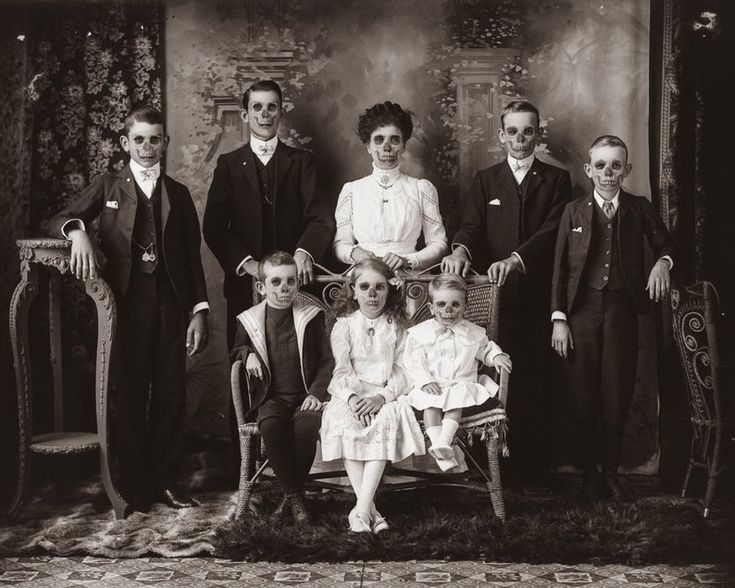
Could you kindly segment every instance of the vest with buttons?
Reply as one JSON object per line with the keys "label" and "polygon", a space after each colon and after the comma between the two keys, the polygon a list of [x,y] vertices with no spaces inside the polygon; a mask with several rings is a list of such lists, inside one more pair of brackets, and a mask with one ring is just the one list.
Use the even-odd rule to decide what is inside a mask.
{"label": "vest with buttons", "polygon": [[[149,199],[135,181],[134,183],[138,202],[132,236],[134,243],[131,244],[132,250],[132,270],[146,273],[155,273],[162,254],[161,241],[160,237],[162,233],[161,224],[161,178],[156,184],[151,197]],[[155,260],[144,261],[142,257],[144,252],[141,247],[146,248],[151,243],[156,243],[153,249]]]}
{"label": "vest with buttons", "polygon": [[276,241],[275,228],[273,220],[274,208],[274,198],[276,179],[276,166],[275,164],[276,156],[275,152],[269,160],[267,165],[264,165],[256,155],[254,156],[258,178],[261,201],[263,235],[262,252],[264,254],[276,249]]}
{"label": "vest with buttons", "polygon": [[588,287],[600,290],[606,288],[613,290],[626,288],[619,261],[617,231],[619,213],[617,213],[609,220],[595,200],[593,203],[592,235],[583,278],[583,284]]}

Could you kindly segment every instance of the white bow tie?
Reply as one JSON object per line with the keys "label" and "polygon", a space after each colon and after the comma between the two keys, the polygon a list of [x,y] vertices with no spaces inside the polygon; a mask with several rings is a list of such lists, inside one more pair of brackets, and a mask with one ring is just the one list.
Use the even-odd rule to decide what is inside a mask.
{"label": "white bow tie", "polygon": [[160,174],[160,168],[156,167],[157,168],[152,168],[140,170],[139,174],[141,181],[155,181],[159,178]]}
{"label": "white bow tie", "polygon": [[271,145],[264,143],[257,146],[256,149],[257,154],[265,156],[266,155],[272,155],[275,151],[276,145]]}
{"label": "white bow tie", "polygon": [[516,161],[513,165],[512,170],[515,174],[516,173],[522,170],[529,169],[530,165],[526,163],[521,163],[520,161]]}

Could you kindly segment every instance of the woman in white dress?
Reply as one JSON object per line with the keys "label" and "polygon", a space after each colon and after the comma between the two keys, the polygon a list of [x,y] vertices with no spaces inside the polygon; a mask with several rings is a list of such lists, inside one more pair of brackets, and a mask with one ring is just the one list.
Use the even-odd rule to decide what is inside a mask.
{"label": "woman in white dress", "polygon": [[[337,229],[334,244],[335,255],[342,262],[350,265],[368,258],[380,258],[393,270],[419,271],[438,263],[447,251],[447,239],[439,207],[437,191],[431,182],[402,174],[399,168],[400,159],[413,130],[411,114],[396,103],[387,102],[370,107],[359,117],[358,133],[372,159],[373,172],[365,177],[345,184],[340,194],[335,213]],[[417,242],[423,232],[425,247],[417,251]]]}
{"label": "woman in white dress", "polygon": [[401,365],[405,335],[405,318],[404,301],[399,288],[388,282],[395,276],[385,263],[376,259],[367,259],[356,265],[334,306],[338,317],[331,334],[331,343],[336,365],[327,391],[332,395],[323,412],[321,432],[321,449],[324,460],[342,459],[357,499],[349,518],[350,529],[355,532],[381,532],[389,527],[375,507],[374,497],[387,462],[399,462],[414,454],[423,455],[425,451],[423,433],[406,398],[406,382]]}

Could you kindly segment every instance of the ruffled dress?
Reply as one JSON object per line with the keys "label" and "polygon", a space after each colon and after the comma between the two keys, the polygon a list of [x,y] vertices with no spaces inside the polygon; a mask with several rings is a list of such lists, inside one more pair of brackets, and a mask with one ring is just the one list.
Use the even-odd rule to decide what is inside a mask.
{"label": "ruffled dress", "polygon": [[[337,459],[400,461],[412,455],[423,455],[425,451],[424,438],[420,426],[406,397],[406,381],[400,362],[406,333],[388,318],[367,319],[359,310],[348,316],[337,319],[331,334],[331,344],[335,360],[335,369],[328,390],[331,397],[324,410],[320,434],[322,458],[326,461]],[[352,394],[362,397],[379,394],[387,400],[368,427],[356,419],[347,402]]]}
{"label": "ruffled dress", "polygon": [[[478,376],[479,361],[490,367],[495,357],[503,352],[499,346],[488,339],[485,329],[463,319],[449,328],[442,326],[433,318],[408,329],[403,361],[410,388],[408,396],[411,405],[419,411],[433,406],[443,411],[480,405],[497,394],[498,385],[487,376]],[[435,396],[424,392],[421,386],[437,381],[443,393]]]}

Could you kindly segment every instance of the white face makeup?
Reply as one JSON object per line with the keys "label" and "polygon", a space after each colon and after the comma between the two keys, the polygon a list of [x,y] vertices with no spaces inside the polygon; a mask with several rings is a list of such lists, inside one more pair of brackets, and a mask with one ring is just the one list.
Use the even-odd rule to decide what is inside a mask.
{"label": "white face makeup", "polygon": [[120,143],[124,151],[128,153],[133,160],[144,168],[149,168],[160,162],[168,141],[168,139],[164,134],[164,130],[161,124],[153,124],[135,121],[128,134],[120,136]]}
{"label": "white face makeup", "polygon": [[385,277],[380,272],[367,268],[362,270],[357,278],[353,287],[353,297],[357,302],[362,313],[369,318],[376,318],[382,314],[386,303],[389,291],[389,285]]}
{"label": "white face makeup", "polygon": [[387,125],[375,129],[371,134],[370,140],[367,145],[367,149],[370,154],[376,168],[383,170],[388,170],[394,168],[399,165],[400,158],[405,149],[405,144],[402,133],[395,125]]}
{"label": "white face makeup", "polygon": [[297,268],[293,265],[282,265],[276,266],[266,263],[264,268],[265,278],[263,281],[258,281],[256,285],[258,291],[265,299],[267,304],[273,308],[282,309],[287,308],[291,306],[298,290],[299,286],[299,281],[297,275]]}
{"label": "white face makeup", "polygon": [[590,151],[590,163],[585,164],[584,169],[587,176],[591,179],[596,190],[600,196],[612,199],[622,186],[624,180],[633,168],[627,161],[626,151],[623,147],[606,145],[596,147]]}
{"label": "white face makeup", "polygon": [[503,126],[498,132],[500,141],[505,147],[508,153],[516,159],[523,159],[533,154],[537,143],[541,136],[538,126],[538,122],[534,113],[528,112],[512,112],[505,115],[504,119]]}
{"label": "white face makeup", "polygon": [[260,90],[251,92],[247,109],[241,112],[243,120],[248,124],[251,135],[266,142],[276,136],[280,122],[283,117],[283,110],[279,102],[278,96],[274,91],[266,90]]}
{"label": "white face makeup", "polygon": [[465,293],[461,291],[447,288],[441,288],[433,292],[432,300],[430,303],[430,309],[436,320],[441,325],[447,327],[452,326],[463,318],[466,306]]}

